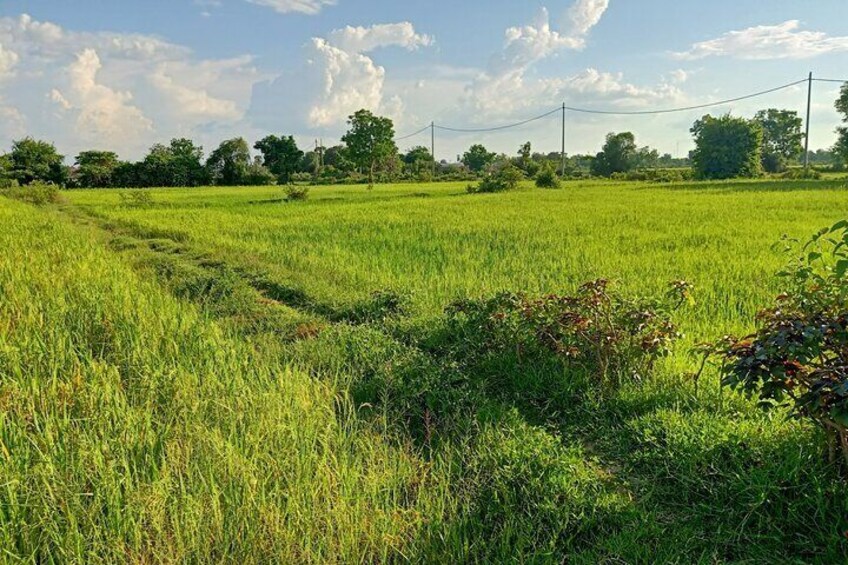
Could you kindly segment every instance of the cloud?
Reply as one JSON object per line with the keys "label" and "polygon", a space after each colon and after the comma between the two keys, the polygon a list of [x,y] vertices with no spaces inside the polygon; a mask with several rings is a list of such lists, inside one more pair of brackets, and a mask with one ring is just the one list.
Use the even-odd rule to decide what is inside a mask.
{"label": "cloud", "polygon": [[19,56],[15,52],[5,48],[0,43],[0,79],[12,75],[13,71],[19,60]]}
{"label": "cloud", "polygon": [[[134,158],[155,142],[178,136],[196,137],[202,142],[217,141],[224,127],[229,135],[243,130],[235,126],[246,114],[254,82],[264,77],[254,66],[251,55],[222,59],[197,58],[189,48],[149,35],[106,32],[79,32],[23,15],[18,17],[0,17],[0,95],[6,110],[0,118],[7,117],[11,107],[27,121],[15,118],[16,123],[26,123],[29,134],[53,140],[68,153],[89,148],[95,142],[115,149],[125,157]],[[8,144],[13,134],[0,127],[0,145]]]}
{"label": "cloud", "polygon": [[571,22],[571,35],[582,44],[585,40],[586,35],[598,24],[609,6],[609,0],[580,0],[574,3],[568,13],[569,18]]}
{"label": "cloud", "polygon": [[381,47],[398,46],[411,50],[432,45],[434,40],[430,36],[416,33],[413,25],[409,21],[390,24],[379,24],[368,27],[347,27],[333,31],[327,41],[344,51],[352,53],[366,53]]}
{"label": "cloud", "polygon": [[735,31],[728,32],[715,39],[696,43],[687,51],[672,54],[678,59],[693,60],[716,56],[728,56],[746,60],[791,59],[804,59],[831,53],[848,52],[848,36],[830,36],[823,32],[800,30],[800,21],[790,20],[773,26],[757,26]]}
{"label": "cloud", "polygon": [[309,15],[313,15],[317,14],[322,10],[324,6],[331,6],[336,4],[336,0],[246,0],[253,4],[270,8],[279,13],[301,13]]}
{"label": "cloud", "polygon": [[138,107],[131,104],[133,97],[131,93],[118,91],[98,82],[97,76],[103,65],[95,49],[84,49],[68,69],[70,89],[67,94],[57,90],[51,91],[51,97],[64,111],[76,114],[76,132],[88,140],[120,139],[137,136],[152,130],[153,124]]}
{"label": "cloud", "polygon": [[251,107],[251,119],[256,126],[267,129],[319,130],[343,124],[347,117],[362,107],[396,116],[403,112],[403,101],[397,97],[386,97],[384,93],[386,70],[374,62],[369,53],[380,48],[395,46],[411,51],[434,44],[432,37],[417,33],[410,21],[364,27],[348,27],[331,32],[327,38],[313,38],[305,48],[305,65],[295,72],[283,74],[274,80],[256,86]]}
{"label": "cloud", "polygon": [[526,75],[534,64],[563,50],[580,50],[584,48],[588,34],[600,21],[608,6],[608,0],[577,0],[566,13],[568,31],[563,32],[552,29],[548,11],[543,7],[532,24],[508,28],[505,32],[505,42],[502,51],[492,59],[486,71],[476,78],[466,91],[465,104],[486,115],[505,114],[527,106],[528,100],[537,99],[536,92],[541,85],[534,81],[528,81]]}

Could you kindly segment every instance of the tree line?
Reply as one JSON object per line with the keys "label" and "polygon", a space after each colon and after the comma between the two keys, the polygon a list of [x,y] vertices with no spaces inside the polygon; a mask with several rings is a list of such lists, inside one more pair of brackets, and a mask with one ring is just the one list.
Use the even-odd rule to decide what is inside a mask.
{"label": "tree line", "polygon": [[[613,177],[639,171],[690,168],[695,178],[718,179],[759,176],[763,173],[780,173],[801,160],[804,140],[803,123],[797,112],[772,108],[758,112],[753,118],[707,115],[696,121],[691,129],[696,147],[686,158],[676,158],[647,147],[639,147],[632,132],[609,133],[600,152],[594,155],[568,155],[564,160],[559,152],[535,153],[529,141],[521,145],[514,156],[494,153],[481,144],[473,144],[455,163],[435,162],[428,147],[416,146],[401,154],[396,144],[393,120],[362,109],[351,116],[341,144],[327,148],[318,146],[308,152],[300,149],[292,135],[269,135],[254,143],[255,157],[244,137],[225,140],[205,158],[203,148],[190,139],[178,138],[167,144],[155,144],[140,162],[122,161],[114,151],[92,150],[79,153],[70,167],[52,143],[28,137],[14,142],[9,153],[0,155],[0,187],[41,181],[68,187],[96,188],[117,187],[162,187],[219,185],[224,186],[287,184],[295,182],[340,183],[397,181],[468,180],[478,178],[507,165],[519,170],[525,178],[554,174],[568,178],[584,176]],[[838,140],[833,149],[810,152],[808,159],[813,165],[841,168],[848,164],[848,125],[837,127]],[[848,124],[848,83],[842,87],[836,107]]]}

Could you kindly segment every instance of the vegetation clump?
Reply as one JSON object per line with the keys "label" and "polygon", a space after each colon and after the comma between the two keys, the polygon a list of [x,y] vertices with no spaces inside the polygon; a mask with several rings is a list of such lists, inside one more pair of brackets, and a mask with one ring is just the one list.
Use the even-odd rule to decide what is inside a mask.
{"label": "vegetation clump", "polygon": [[520,169],[511,164],[506,164],[486,176],[476,185],[468,185],[467,192],[471,194],[482,193],[494,193],[507,191],[516,189],[524,176]]}
{"label": "vegetation clump", "polygon": [[788,249],[798,255],[780,275],[786,281],[786,291],[778,297],[776,306],[758,313],[756,332],[740,339],[728,337],[708,347],[708,353],[717,354],[721,360],[722,384],[757,398],[762,409],[786,408],[792,417],[811,421],[825,431],[831,460],[841,451],[844,463],[844,471],[848,473],[848,282],[848,219],[819,232],[803,245]]}
{"label": "vegetation clump", "polygon": [[0,194],[15,199],[36,205],[43,205],[58,202],[60,198],[59,189],[55,184],[43,182],[33,182],[25,186],[17,186],[17,182],[11,182],[9,187],[0,189]]}
{"label": "vegetation clump", "polygon": [[296,185],[292,184],[285,187],[286,201],[304,201],[308,199],[310,191],[310,187],[305,185]]}
{"label": "vegetation clump", "polygon": [[672,343],[681,337],[671,319],[672,312],[691,299],[691,286],[684,281],[673,282],[664,299],[630,299],[615,291],[608,280],[600,279],[582,284],[574,295],[548,295],[534,298],[522,293],[502,293],[490,299],[457,301],[448,309],[454,331],[462,332],[470,347],[485,354],[493,350],[509,349],[517,352],[520,357],[529,358],[552,355],[561,361],[582,369],[596,377],[604,387],[622,382],[625,378],[641,380],[648,375],[657,359],[669,353]]}
{"label": "vegetation clump", "polygon": [[561,182],[555,171],[554,167],[550,165],[543,166],[535,178],[535,183],[538,188],[553,189],[561,188]]}

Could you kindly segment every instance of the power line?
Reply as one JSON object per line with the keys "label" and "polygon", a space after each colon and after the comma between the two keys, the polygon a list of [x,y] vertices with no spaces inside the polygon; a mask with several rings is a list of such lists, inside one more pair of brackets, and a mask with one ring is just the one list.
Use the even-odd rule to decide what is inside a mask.
{"label": "power line", "polygon": [[394,141],[402,141],[421,134],[422,133],[431,128],[431,125],[428,125],[413,133],[400,137],[398,137],[394,138]]}
{"label": "power line", "polygon": [[598,110],[570,107],[566,106],[567,110],[581,113],[611,115],[651,115],[664,114],[694,110],[718,106],[736,102],[761,96],[782,90],[808,82],[808,78],[766,90],[734,98],[698,105],[658,110],[630,111],[610,111]]}
{"label": "power line", "polygon": [[434,127],[441,130],[454,132],[467,133],[475,133],[488,132],[508,129],[516,127],[539,120],[562,111],[562,107],[557,107],[557,108],[543,114],[518,122],[506,125],[486,128],[458,128],[435,125]]}
{"label": "power line", "polygon": [[821,82],[838,83],[848,83],[848,79],[830,79],[818,78],[814,78],[813,81]]}

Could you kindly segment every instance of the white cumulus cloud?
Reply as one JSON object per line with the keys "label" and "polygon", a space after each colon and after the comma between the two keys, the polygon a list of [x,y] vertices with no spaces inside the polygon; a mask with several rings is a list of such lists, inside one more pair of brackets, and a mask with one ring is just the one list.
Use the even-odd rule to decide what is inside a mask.
{"label": "white cumulus cloud", "polygon": [[127,136],[134,137],[151,130],[153,125],[138,107],[131,104],[133,97],[131,93],[119,91],[97,81],[102,65],[95,49],[84,49],[68,69],[70,88],[68,94],[54,89],[51,93],[51,98],[59,104],[62,109],[76,113],[76,131],[85,138],[92,140],[114,139],[119,140]]}
{"label": "white cumulus cloud", "polygon": [[690,60],[701,59],[713,56],[728,56],[746,60],[791,59],[804,59],[830,53],[848,52],[848,36],[830,36],[824,32],[801,30],[799,20],[789,20],[776,25],[762,25],[725,33],[718,38],[696,43],[687,51],[675,53],[676,58]]}
{"label": "white cumulus cloud", "polygon": [[313,38],[305,48],[305,65],[297,71],[285,74],[272,81],[258,85],[254,93],[251,114],[254,124],[263,129],[283,128],[312,130],[342,125],[348,116],[359,109],[365,108],[395,116],[403,111],[403,101],[396,97],[386,97],[384,91],[386,71],[372,59],[370,53],[376,49],[394,46],[412,51],[433,44],[432,37],[417,32],[410,22],[401,22],[363,27],[348,27],[331,32],[327,38]]}

